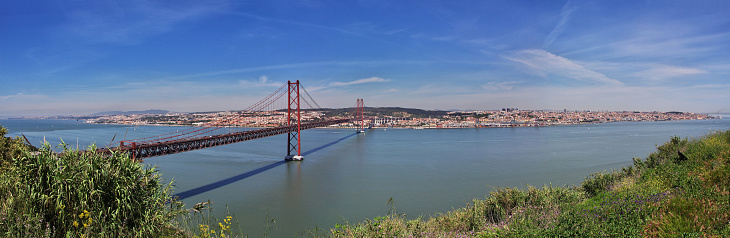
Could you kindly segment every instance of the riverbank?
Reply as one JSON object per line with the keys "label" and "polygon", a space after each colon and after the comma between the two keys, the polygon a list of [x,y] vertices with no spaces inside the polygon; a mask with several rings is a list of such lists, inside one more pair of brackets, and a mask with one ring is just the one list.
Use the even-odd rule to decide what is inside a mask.
{"label": "riverbank", "polygon": [[[639,121],[666,121],[716,119],[716,117],[705,114],[686,112],[668,112],[610,111],[579,111],[521,110],[509,108],[498,111],[426,111],[418,109],[389,108],[368,108],[366,118],[368,124],[378,127],[407,128],[458,128],[491,127],[537,127],[559,125],[575,125],[595,123]],[[230,111],[226,112],[188,113],[144,114],[127,114],[121,115],[64,117],[64,119],[81,119],[88,123],[108,123],[126,125],[198,126],[213,127],[275,127],[284,125],[288,123],[286,113],[282,111],[275,111],[248,113]],[[353,115],[339,109],[329,110],[303,110],[301,116],[305,121],[349,118]],[[338,128],[356,127],[356,122],[342,124]]]}
{"label": "riverbank", "polygon": [[[382,125],[372,126],[372,128],[379,129],[452,129],[475,128],[510,128],[533,127],[565,126],[574,125],[585,125],[610,123],[633,122],[637,122],[637,121],[575,121],[577,122],[562,123],[507,123],[493,123],[477,124],[473,123],[451,124],[416,125],[412,126],[400,126],[396,125],[384,126]],[[192,127],[204,127],[199,125],[184,124],[164,123],[151,124],[145,123],[110,123],[86,122],[83,123],[110,125],[139,126],[169,126]],[[361,126],[349,124],[350,125],[334,125],[326,127],[322,127],[322,129],[359,129]],[[682,120],[688,121],[695,120],[712,120],[719,119],[722,117],[709,117],[711,118],[693,119],[663,120],[639,121],[638,122],[675,121]],[[218,126],[225,128],[242,128],[253,129],[266,128],[268,127],[239,125],[237,126]],[[269,125],[272,127],[281,126],[279,125]]]}
{"label": "riverbank", "polygon": [[730,237],[730,174],[730,131],[713,133],[697,139],[683,139],[676,137],[658,147],[656,151],[644,159],[635,158],[633,165],[617,171],[593,173],[579,186],[574,187],[512,188],[498,188],[483,200],[474,200],[465,207],[429,218],[424,217],[410,218],[398,212],[394,202],[390,201],[391,211],[385,216],[377,217],[355,224],[345,223],[338,224],[326,234],[316,234],[323,237],[548,237]]}

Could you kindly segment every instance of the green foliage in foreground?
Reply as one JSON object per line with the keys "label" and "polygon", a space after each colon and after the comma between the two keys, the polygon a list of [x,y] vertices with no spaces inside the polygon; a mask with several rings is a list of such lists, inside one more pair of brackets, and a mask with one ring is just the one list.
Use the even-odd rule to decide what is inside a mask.
{"label": "green foliage in foreground", "polygon": [[524,189],[508,188],[495,189],[485,200],[475,200],[465,207],[430,218],[407,219],[404,215],[393,212],[386,216],[370,219],[358,224],[337,224],[329,233],[320,236],[345,237],[604,237],[730,237],[730,131],[713,133],[704,137],[690,140],[674,137],[668,142],[660,146],[644,160],[635,158],[634,165],[618,171],[604,172],[592,174],[578,187],[557,187],[547,186],[540,189],[529,187]]}
{"label": "green foliage in foreground", "polygon": [[[79,151],[68,149],[65,144],[59,145],[64,148],[62,153],[55,153],[48,144],[38,149],[27,144],[20,138],[5,138],[6,129],[0,126],[0,208],[0,237],[235,237],[243,234],[234,216],[229,215],[224,218],[217,218],[211,215],[212,209],[209,202],[199,203],[185,211],[181,202],[171,199],[172,191],[171,183],[165,184],[154,167],[148,167],[131,159],[129,155],[123,153],[99,154],[93,146],[86,151]],[[267,235],[274,220],[267,219]]]}
{"label": "green foliage in foreground", "polygon": [[36,151],[37,149],[27,144],[22,142],[21,138],[9,138],[5,137],[8,130],[0,125],[0,173],[4,172],[6,168],[10,168],[12,165],[13,159],[22,155],[26,151]]}
{"label": "green foliage in foreground", "polygon": [[[3,168],[0,172],[0,236],[7,237],[144,237],[173,235],[178,232],[173,225],[173,218],[184,213],[179,202],[169,201],[171,185],[162,183],[159,174],[152,168],[146,168],[141,164],[131,160],[127,154],[113,153],[107,156],[93,152],[74,151],[64,148],[64,153],[56,154],[47,144],[39,150],[35,151],[16,139],[2,137],[1,152],[9,157],[3,157]],[[1,127],[3,134],[5,129]],[[88,151],[94,151],[93,147]]]}
{"label": "green foliage in foreground", "polygon": [[146,237],[172,234],[176,231],[171,223],[172,219],[183,212],[180,203],[168,201],[171,187],[161,183],[159,175],[151,168],[147,168],[131,159],[125,154],[114,154],[103,156],[99,154],[67,150],[60,154],[56,154],[46,145],[38,152],[25,154],[15,159],[9,171],[0,175],[0,216],[4,220],[0,226],[0,233],[10,237]]}

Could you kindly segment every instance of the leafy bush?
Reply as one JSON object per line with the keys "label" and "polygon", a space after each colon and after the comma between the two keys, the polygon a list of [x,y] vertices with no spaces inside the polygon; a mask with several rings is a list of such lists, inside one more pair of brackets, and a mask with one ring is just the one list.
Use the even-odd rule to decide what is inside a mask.
{"label": "leafy bush", "polygon": [[581,188],[587,195],[591,197],[599,194],[604,191],[608,190],[612,185],[622,179],[627,174],[621,172],[615,171],[608,172],[604,171],[604,172],[593,173],[581,183]]}
{"label": "leafy bush", "polygon": [[10,167],[12,163],[12,158],[18,157],[22,155],[24,151],[36,151],[36,148],[23,142],[20,138],[8,138],[4,136],[7,134],[7,129],[1,126],[0,127],[0,173],[4,172],[4,170]]}

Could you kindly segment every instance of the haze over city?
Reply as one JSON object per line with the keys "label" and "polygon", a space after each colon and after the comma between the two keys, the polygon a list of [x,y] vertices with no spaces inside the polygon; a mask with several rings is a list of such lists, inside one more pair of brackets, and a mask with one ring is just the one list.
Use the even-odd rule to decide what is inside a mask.
{"label": "haze over city", "polygon": [[244,109],[269,94],[289,80],[299,80],[322,107],[353,107],[357,98],[364,98],[367,106],[393,106],[429,109],[464,109],[485,110],[512,107],[528,109],[683,111],[706,113],[730,112],[730,9],[729,1],[349,1],[131,1],[11,1],[0,2],[0,117],[15,116],[88,114],[101,111],[161,109],[182,112]]}

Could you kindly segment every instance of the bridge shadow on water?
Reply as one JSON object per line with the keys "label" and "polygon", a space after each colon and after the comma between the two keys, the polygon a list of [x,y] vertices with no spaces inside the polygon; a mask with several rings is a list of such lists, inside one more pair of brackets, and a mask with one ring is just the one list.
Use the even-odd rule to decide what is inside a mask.
{"label": "bridge shadow on water", "polygon": [[[291,161],[282,160],[273,163],[229,178],[224,179],[205,185],[185,191],[179,193],[172,196],[172,197],[176,197],[180,200],[204,193],[221,187],[244,179],[251,177],[255,175],[274,168],[287,163]],[[336,144],[344,140],[357,134],[358,133],[353,133],[329,143],[323,145],[308,151],[302,153],[302,157],[308,155],[323,149]]]}

